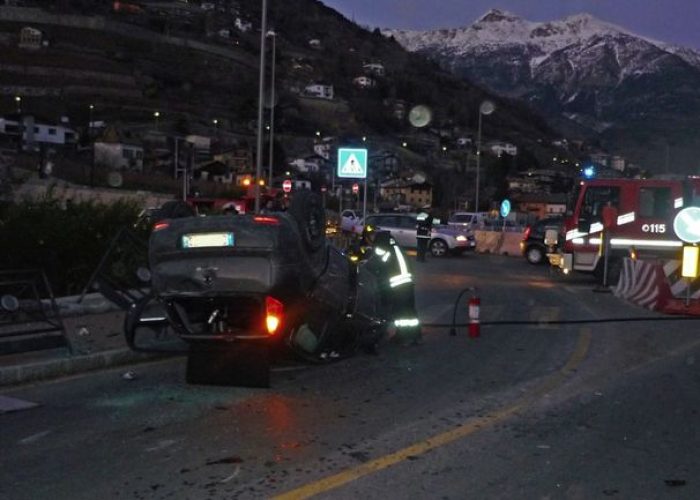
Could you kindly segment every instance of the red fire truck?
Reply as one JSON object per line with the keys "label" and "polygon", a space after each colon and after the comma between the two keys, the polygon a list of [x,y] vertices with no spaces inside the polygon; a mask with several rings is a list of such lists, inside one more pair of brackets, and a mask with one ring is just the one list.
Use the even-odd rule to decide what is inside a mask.
{"label": "red fire truck", "polygon": [[550,263],[567,273],[573,270],[596,273],[600,277],[603,272],[603,233],[608,240],[609,255],[608,264],[610,283],[615,283],[623,257],[635,254],[641,257],[651,256],[663,258],[677,258],[683,243],[674,233],[673,222],[676,215],[683,207],[700,206],[700,177],[691,177],[683,179],[621,179],[607,178],[581,181],[573,194],[562,231],[557,241],[549,241],[557,249],[548,254]]}

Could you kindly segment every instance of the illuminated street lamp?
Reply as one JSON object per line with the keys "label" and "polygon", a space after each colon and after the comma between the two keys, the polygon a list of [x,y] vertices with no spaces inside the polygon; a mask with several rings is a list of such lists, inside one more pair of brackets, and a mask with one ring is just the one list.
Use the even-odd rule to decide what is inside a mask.
{"label": "illuminated street lamp", "polygon": [[160,112],[159,111],[155,111],[153,114],[155,127],[156,132],[158,129],[158,121],[160,116]]}
{"label": "illuminated street lamp", "polygon": [[17,108],[17,112],[18,114],[21,113],[21,100],[22,100],[20,96],[15,96],[15,100]]}
{"label": "illuminated street lamp", "polygon": [[477,145],[477,160],[476,177],[475,210],[477,213],[479,210],[479,195],[480,173],[481,145],[482,123],[482,115],[490,115],[495,109],[495,105],[490,101],[486,100],[481,103],[479,110]]}

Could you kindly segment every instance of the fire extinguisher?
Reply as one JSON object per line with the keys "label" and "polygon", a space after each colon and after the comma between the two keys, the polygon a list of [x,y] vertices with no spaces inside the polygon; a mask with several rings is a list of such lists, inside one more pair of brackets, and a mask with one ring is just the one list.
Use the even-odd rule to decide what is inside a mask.
{"label": "fire extinguisher", "polygon": [[468,313],[469,317],[468,330],[468,334],[470,338],[478,338],[480,335],[480,323],[479,319],[480,311],[480,298],[474,295],[469,299],[468,304]]}

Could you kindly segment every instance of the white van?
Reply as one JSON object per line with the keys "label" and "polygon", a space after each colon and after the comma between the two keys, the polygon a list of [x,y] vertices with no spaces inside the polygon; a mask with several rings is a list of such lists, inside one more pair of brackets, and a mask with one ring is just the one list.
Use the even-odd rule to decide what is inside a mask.
{"label": "white van", "polygon": [[451,226],[466,227],[473,229],[479,227],[483,227],[488,217],[488,212],[453,212],[448,219],[447,224]]}

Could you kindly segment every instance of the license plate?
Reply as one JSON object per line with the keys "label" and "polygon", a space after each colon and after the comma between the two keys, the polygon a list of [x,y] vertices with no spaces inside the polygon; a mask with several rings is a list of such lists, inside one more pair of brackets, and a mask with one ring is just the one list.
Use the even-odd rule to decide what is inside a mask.
{"label": "license plate", "polygon": [[196,248],[219,247],[234,247],[234,235],[230,232],[213,232],[211,233],[200,233],[186,234],[182,236],[182,248]]}

